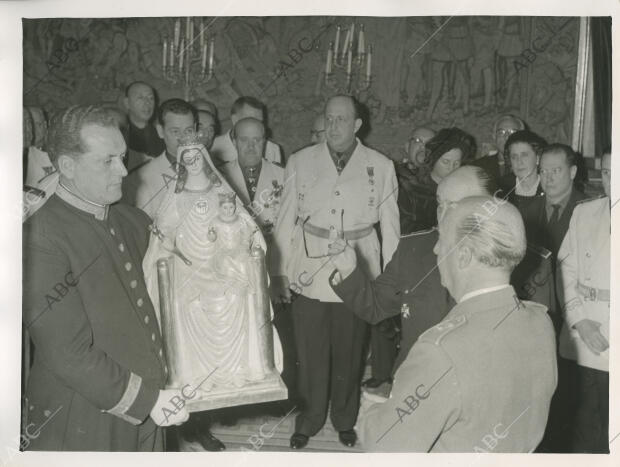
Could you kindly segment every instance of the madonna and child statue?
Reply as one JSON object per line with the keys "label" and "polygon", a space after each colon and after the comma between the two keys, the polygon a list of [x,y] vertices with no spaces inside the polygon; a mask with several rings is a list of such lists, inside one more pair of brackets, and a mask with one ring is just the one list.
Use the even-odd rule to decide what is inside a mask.
{"label": "madonna and child statue", "polygon": [[175,183],[170,183],[162,203],[154,218],[149,246],[143,264],[147,288],[156,309],[164,341],[168,371],[167,388],[184,389],[184,394],[195,394],[186,403],[190,412],[286,399],[287,389],[280,377],[282,366],[282,352],[280,342],[271,322],[273,313],[268,294],[268,277],[265,266],[265,241],[255,221],[237,201],[234,192],[214,166],[204,146],[192,141],[178,146]]}

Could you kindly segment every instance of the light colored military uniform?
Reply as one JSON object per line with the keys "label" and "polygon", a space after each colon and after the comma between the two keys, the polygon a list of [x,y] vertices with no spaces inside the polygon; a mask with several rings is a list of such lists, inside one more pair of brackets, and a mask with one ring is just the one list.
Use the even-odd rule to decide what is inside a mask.
{"label": "light colored military uniform", "polygon": [[[283,199],[275,233],[276,244],[282,256],[275,274],[288,276],[292,289],[299,293],[292,305],[292,318],[299,364],[297,385],[302,407],[296,419],[295,432],[310,436],[316,434],[324,424],[329,404],[332,424],[338,432],[352,429],[357,418],[362,364],[362,351],[367,325],[347,307],[331,288],[329,278],[334,269],[327,256],[328,246],[344,230],[343,235],[356,250],[362,271],[373,279],[381,272],[380,251],[386,264],[391,259],[399,240],[399,218],[397,204],[397,184],[393,163],[382,154],[364,146],[359,140],[343,170],[339,174],[325,142],[306,148],[291,156],[286,168]],[[378,222],[381,230],[382,242],[381,246],[374,226]]]}
{"label": "light colored military uniform", "polygon": [[170,183],[175,183],[176,175],[174,168],[166,156],[165,151],[161,155],[155,158],[127,176],[123,181],[123,202],[139,208],[149,215],[152,220],[165,196],[168,187]]}
{"label": "light colored military uniform", "polygon": [[[237,160],[238,155],[229,130],[227,133],[217,136],[214,140],[210,153],[212,156],[222,162],[227,162]],[[276,164],[283,165],[284,162],[281,151],[280,146],[273,142],[268,140],[265,146],[265,151],[264,158]]]}
{"label": "light colored military uniform", "polygon": [[[326,255],[330,243],[338,236],[338,232],[344,227],[345,236],[356,251],[364,272],[374,279],[380,274],[380,251],[385,264],[390,261],[400,239],[399,217],[397,203],[397,183],[393,163],[380,153],[365,146],[358,140],[356,149],[342,172],[339,176],[325,142],[305,148],[291,156],[286,168],[284,194],[275,234],[278,245],[283,257],[280,274],[288,277],[290,282],[299,285],[304,296],[326,302],[343,302],[332,290],[328,280],[334,268],[325,264],[326,258],[308,258],[305,251],[302,225],[307,218],[305,235],[309,256]],[[380,227],[382,239],[381,246],[373,227],[378,222]],[[310,230],[316,231],[328,233],[328,238],[315,235]]]}
{"label": "light colored military uniform", "polygon": [[586,345],[573,326],[583,319],[589,319],[601,323],[600,332],[609,341],[610,297],[610,228],[611,224],[609,198],[604,197],[578,204],[573,212],[568,231],[563,242],[558,256],[562,274],[562,281],[564,297],[565,321],[560,337],[560,355],[565,358],[576,361],[579,365],[603,371],[609,371],[609,349],[596,356]]}
{"label": "light colored military uniform", "polygon": [[358,432],[363,448],[368,451],[437,452],[531,452],[536,448],[544,434],[551,398],[557,385],[557,372],[554,329],[544,306],[531,302],[519,301],[513,288],[507,285],[465,299],[456,305],[442,322],[422,334],[396,373],[390,398],[384,402],[370,405],[363,404],[358,423]]}

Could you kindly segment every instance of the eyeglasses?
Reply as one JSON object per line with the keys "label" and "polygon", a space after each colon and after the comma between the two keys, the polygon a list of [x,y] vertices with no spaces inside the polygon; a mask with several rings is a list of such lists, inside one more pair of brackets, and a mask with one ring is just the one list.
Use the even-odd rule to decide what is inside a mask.
{"label": "eyeglasses", "polygon": [[[310,218],[309,214],[303,222],[301,226],[304,246],[306,257],[310,259],[318,259],[327,257],[331,256],[329,254],[317,255],[310,255],[308,251],[307,242],[305,232],[305,225]],[[341,222],[341,228],[338,234],[338,238],[344,239],[344,209],[342,209],[340,218]]]}
{"label": "eyeglasses", "polygon": [[554,175],[558,175],[562,172],[563,168],[561,167],[556,167],[552,169],[540,169],[539,172],[541,176]]}
{"label": "eyeglasses", "polygon": [[499,136],[509,136],[517,132],[519,130],[515,129],[503,129],[501,128],[496,131],[496,135]]}

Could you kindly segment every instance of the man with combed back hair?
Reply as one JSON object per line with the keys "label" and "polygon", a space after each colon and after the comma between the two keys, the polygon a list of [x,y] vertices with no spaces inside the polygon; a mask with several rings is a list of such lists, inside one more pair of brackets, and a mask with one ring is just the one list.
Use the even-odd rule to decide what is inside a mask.
{"label": "man with combed back hair", "polygon": [[145,285],[141,264],[148,245],[148,216],[138,209],[117,203],[121,196],[121,180],[127,173],[123,163],[127,148],[116,122],[103,107],[76,106],[68,109],[51,126],[48,138],[50,158],[59,172],[58,187],[47,203],[24,224],[23,237],[23,318],[34,345],[34,360],[27,385],[27,432],[35,427],[45,427],[26,447],[32,450],[107,451],[161,451],[164,447],[162,426],[180,424],[189,418],[187,411],[178,405],[183,400],[179,390],[164,390],[168,372],[159,325]]}
{"label": "man with combed back hair", "polygon": [[[520,301],[509,282],[511,272],[525,255],[526,246],[524,226],[517,208],[491,197],[471,197],[455,203],[443,203],[438,207],[439,239],[435,247],[441,281],[457,303],[444,320],[421,335],[396,373],[390,399],[363,397],[358,426],[361,444],[368,451],[450,452],[532,452],[544,434],[550,402],[557,380],[554,331],[544,307],[532,302]],[[497,208],[492,215],[486,208],[493,202]]]}

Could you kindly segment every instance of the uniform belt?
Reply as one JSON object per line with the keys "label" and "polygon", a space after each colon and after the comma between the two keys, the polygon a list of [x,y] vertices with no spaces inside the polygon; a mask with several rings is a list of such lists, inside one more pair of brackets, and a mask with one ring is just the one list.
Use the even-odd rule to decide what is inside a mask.
{"label": "uniform belt", "polygon": [[579,282],[577,286],[577,291],[584,296],[586,300],[593,301],[597,301],[610,302],[610,289],[600,289],[589,287]]}
{"label": "uniform belt", "polygon": [[[331,230],[316,226],[311,224],[307,222],[304,223],[302,218],[298,217],[296,221],[303,226],[303,230],[307,233],[321,238],[329,239],[331,235]],[[372,225],[367,227],[355,230],[344,231],[344,238],[347,240],[355,240],[363,238],[371,234],[374,229]]]}

